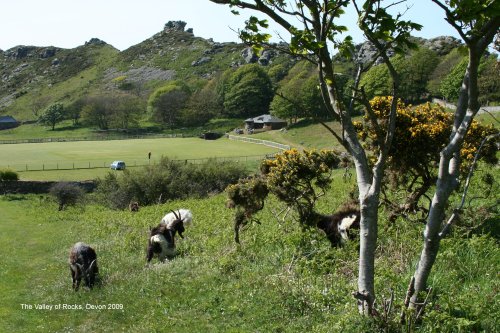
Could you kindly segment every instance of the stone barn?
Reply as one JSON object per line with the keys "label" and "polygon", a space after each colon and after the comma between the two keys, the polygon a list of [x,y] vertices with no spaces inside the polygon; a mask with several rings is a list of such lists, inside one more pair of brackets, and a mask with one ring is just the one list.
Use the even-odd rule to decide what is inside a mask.
{"label": "stone barn", "polygon": [[287,121],[274,117],[269,114],[265,114],[254,118],[250,118],[245,120],[245,128],[248,133],[254,130],[264,130],[262,131],[271,130],[275,130],[280,129],[287,126]]}

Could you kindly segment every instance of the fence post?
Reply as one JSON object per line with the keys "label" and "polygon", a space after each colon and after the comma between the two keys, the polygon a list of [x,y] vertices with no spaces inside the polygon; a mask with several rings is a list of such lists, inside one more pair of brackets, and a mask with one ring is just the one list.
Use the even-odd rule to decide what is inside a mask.
{"label": "fence post", "polygon": [[28,171],[28,165],[26,163],[26,171]]}

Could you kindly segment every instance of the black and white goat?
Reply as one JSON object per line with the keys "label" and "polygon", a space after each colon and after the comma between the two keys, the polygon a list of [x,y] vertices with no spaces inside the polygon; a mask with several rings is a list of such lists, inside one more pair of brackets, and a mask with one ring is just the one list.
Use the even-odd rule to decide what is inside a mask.
{"label": "black and white goat", "polygon": [[147,263],[149,263],[156,254],[161,262],[174,257],[176,253],[175,238],[177,232],[181,238],[183,238],[184,226],[184,219],[178,214],[172,211],[172,213],[175,219],[166,221],[169,223],[163,223],[163,221],[157,226],[151,229],[148,240],[147,255]]}
{"label": "black and white goat", "polygon": [[360,217],[360,213],[359,209],[350,207],[350,208],[342,210],[332,215],[317,215],[317,222],[316,226],[320,229],[324,231],[332,246],[339,247],[345,242],[349,240],[350,236],[349,230],[354,229],[359,229]]}
{"label": "black and white goat", "polygon": [[71,272],[72,280],[72,286],[75,291],[78,290],[83,277],[85,285],[89,288],[92,288],[95,282],[95,279],[98,273],[97,258],[96,253],[93,248],[82,242],[77,242],[72,248],[70,252],[69,259],[69,263]]}

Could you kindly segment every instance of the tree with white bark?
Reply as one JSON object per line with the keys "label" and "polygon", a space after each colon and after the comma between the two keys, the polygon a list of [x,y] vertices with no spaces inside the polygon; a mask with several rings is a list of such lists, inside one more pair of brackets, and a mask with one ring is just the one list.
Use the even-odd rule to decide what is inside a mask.
{"label": "tree with white bark", "polygon": [[424,242],[417,268],[411,280],[405,305],[410,308],[419,309],[424,305],[419,297],[427,289],[427,282],[438,253],[441,239],[446,235],[446,231],[457,216],[458,212],[454,213],[447,223],[444,223],[447,205],[451,194],[459,186],[460,164],[460,152],[472,122],[480,109],[478,83],[478,76],[480,61],[498,32],[500,25],[500,2],[493,0],[457,0],[447,1],[431,0],[443,10],[446,16],[446,20],[460,35],[468,49],[468,60],[459,93],[457,108],[454,114],[454,121],[451,134],[447,145],[441,150],[439,163],[438,178],[424,232]]}
{"label": "tree with white bark", "polygon": [[[364,314],[374,314],[375,290],[374,283],[375,273],[375,251],[377,244],[378,220],[378,209],[384,172],[394,135],[400,76],[387,53],[389,49],[402,53],[408,48],[413,46],[409,39],[411,31],[421,29],[420,25],[403,19],[401,14],[392,15],[388,12],[400,8],[406,1],[392,1],[374,0],[356,1],[298,0],[291,2],[280,0],[257,0],[251,1],[229,0],[209,0],[216,3],[229,5],[234,8],[250,9],[264,14],[291,34],[288,52],[301,56],[315,64],[318,70],[318,80],[324,102],[329,111],[341,124],[341,132],[336,132],[326,124],[322,123],[328,130],[352,156],[355,164],[361,214],[358,289],[353,295],[357,298],[360,312]],[[417,305],[418,292],[425,290],[427,280],[438,250],[440,237],[439,230],[444,218],[445,208],[450,195],[456,188],[459,169],[459,152],[470,125],[479,108],[477,101],[477,81],[479,60],[498,29],[499,19],[498,1],[464,0],[450,0],[445,4],[436,0],[431,1],[444,9],[449,23],[459,31],[469,50],[469,63],[464,78],[451,136],[448,144],[442,151],[435,197],[431,206],[425,233],[424,247],[412,289],[414,293],[408,295],[407,304]],[[378,51],[376,58],[381,58],[392,80],[391,92],[392,100],[386,123],[382,124],[378,121],[358,81],[371,64],[360,64],[355,80],[353,98],[349,105],[345,105],[335,85],[334,67],[332,61],[333,49],[346,53],[352,52],[352,41],[350,37],[340,39],[347,28],[338,24],[338,20],[344,13],[349,4],[353,5],[358,16],[357,22],[366,39],[374,45]],[[365,105],[368,118],[372,125],[379,147],[374,164],[370,163],[367,153],[360,142],[351,118],[355,100]],[[268,43],[270,35],[258,32],[267,26],[267,21],[251,17],[246,23],[246,29],[240,32],[240,37],[258,47]]]}

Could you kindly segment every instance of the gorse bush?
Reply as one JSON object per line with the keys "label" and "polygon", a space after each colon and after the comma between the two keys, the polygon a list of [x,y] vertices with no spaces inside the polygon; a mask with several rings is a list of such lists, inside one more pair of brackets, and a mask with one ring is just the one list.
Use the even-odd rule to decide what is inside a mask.
{"label": "gorse bush", "polygon": [[0,169],[0,181],[15,181],[19,180],[19,176],[18,175],[15,171],[7,169]]}
{"label": "gorse bush", "polygon": [[[437,180],[437,166],[439,162],[440,152],[446,145],[451,133],[453,118],[452,114],[445,111],[441,106],[428,103],[413,107],[398,100],[396,119],[396,127],[388,161],[387,173],[389,181],[383,185],[392,191],[384,191],[384,203],[390,207],[394,218],[402,213],[422,212],[425,217],[428,203],[426,200],[421,201],[427,192]],[[460,167],[462,176],[466,175],[484,138],[494,137],[499,131],[492,126],[485,126],[474,120],[471,124],[460,152],[461,162]],[[364,144],[375,157],[380,148],[376,133],[379,128],[373,126],[373,122],[367,114],[363,123],[359,122],[355,123],[359,135]],[[371,112],[380,122],[382,130],[386,128],[388,123],[388,117],[393,97],[375,97],[370,102]],[[481,151],[480,160],[491,165],[497,164],[498,159],[496,153],[497,149],[494,140],[485,141]],[[406,199],[401,203],[397,202],[392,198],[387,197],[385,193],[391,193],[395,197],[401,196]],[[400,194],[395,194],[396,190]]]}
{"label": "gorse bush", "polygon": [[213,194],[222,192],[229,184],[234,183],[247,174],[245,166],[232,162],[221,162],[210,159],[206,162],[201,164],[195,164],[173,161],[165,157],[156,165],[148,166],[138,170],[125,170],[119,178],[115,173],[110,173],[103,179],[99,179],[96,194],[99,200],[105,203],[110,207],[120,209],[126,208],[131,200],[138,201],[140,205],[147,205],[176,199],[197,198],[202,198]]}

